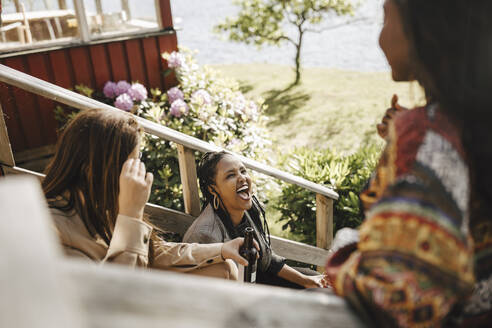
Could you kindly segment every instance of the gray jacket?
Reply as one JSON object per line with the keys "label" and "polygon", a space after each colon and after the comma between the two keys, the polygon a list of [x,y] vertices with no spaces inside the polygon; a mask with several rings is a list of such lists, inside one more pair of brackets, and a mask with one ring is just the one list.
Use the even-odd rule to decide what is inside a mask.
{"label": "gray jacket", "polygon": [[[232,239],[227,229],[219,216],[213,209],[210,203],[202,212],[189,228],[183,238],[183,242],[188,243],[211,243],[224,242]],[[275,254],[272,250],[264,235],[263,228],[254,222],[247,211],[245,215],[247,221],[245,224],[254,228],[255,232],[255,238],[259,244],[261,257],[258,263],[258,268],[260,272],[276,275],[281,270],[285,263],[285,259]],[[239,230],[236,235],[240,236],[244,236]]]}
{"label": "gray jacket", "polygon": [[199,216],[188,229],[183,238],[183,242],[188,243],[201,243],[206,244],[210,243],[223,242],[231,240],[226,228],[218,216],[215,212],[210,204],[202,211],[202,212]]}

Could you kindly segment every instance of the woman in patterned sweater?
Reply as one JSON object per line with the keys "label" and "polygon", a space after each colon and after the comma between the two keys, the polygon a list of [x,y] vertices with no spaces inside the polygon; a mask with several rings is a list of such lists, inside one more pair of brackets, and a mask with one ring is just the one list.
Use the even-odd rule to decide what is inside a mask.
{"label": "woman in patterned sweater", "polygon": [[424,87],[427,97],[427,106],[402,112],[387,122],[387,128],[378,130],[386,136],[387,146],[368,189],[360,196],[365,209],[366,219],[360,228],[358,242],[339,246],[327,265],[327,275],[336,293],[346,298],[364,318],[380,327],[486,326],[492,322],[492,255],[492,195],[491,191],[492,175],[488,167],[492,162],[492,117],[492,101],[488,95],[492,90],[492,27],[489,19],[492,12],[492,2],[485,0],[385,0],[385,21],[380,38],[380,44],[392,69],[393,79],[397,81],[417,80]]}

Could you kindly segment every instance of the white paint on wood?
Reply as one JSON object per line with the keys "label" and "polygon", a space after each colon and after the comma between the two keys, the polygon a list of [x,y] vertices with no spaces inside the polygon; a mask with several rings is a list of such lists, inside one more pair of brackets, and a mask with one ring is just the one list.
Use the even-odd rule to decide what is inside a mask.
{"label": "white paint on wood", "polygon": [[305,328],[348,327],[362,327],[361,323],[342,299],[332,294],[326,294],[259,285],[252,285],[163,271],[145,272],[141,270],[132,270],[118,265],[92,266],[81,262],[67,261],[65,268],[67,274],[80,289],[79,293],[91,327],[118,328],[142,327],[149,328],[167,327],[234,328],[301,327]]}
{"label": "white paint on wood", "polygon": [[70,292],[72,291],[68,281],[59,271],[59,262],[62,256],[53,231],[49,228],[51,224],[46,204],[38,181],[33,177],[17,177],[0,177],[0,278],[0,327],[32,328],[37,327],[63,328],[67,327],[82,328],[82,322]]}

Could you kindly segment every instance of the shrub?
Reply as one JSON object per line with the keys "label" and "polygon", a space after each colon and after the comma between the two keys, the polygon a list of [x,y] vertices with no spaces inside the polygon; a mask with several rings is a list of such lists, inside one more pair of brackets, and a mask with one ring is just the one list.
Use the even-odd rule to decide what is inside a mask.
{"label": "shrub", "polygon": [[[152,89],[149,94],[144,86],[138,83],[118,82],[108,81],[102,91],[95,91],[83,86],[75,86],[78,92],[160,124],[224,148],[258,160],[269,159],[267,148],[270,144],[267,131],[264,126],[263,107],[262,100],[247,99],[239,90],[239,86],[236,81],[222,77],[217,71],[205,66],[199,66],[195,61],[190,51],[181,49],[181,51],[162,55],[168,61],[168,65],[174,72],[178,81],[178,85],[164,92],[158,89]],[[184,210],[176,144],[150,135],[145,135],[142,145],[143,160],[147,169],[154,173],[154,183],[150,202],[178,210]],[[69,119],[71,115],[59,108],[55,113],[58,120],[62,121]],[[195,157],[202,155],[197,152]]]}
{"label": "shrub", "polygon": [[[322,184],[335,190],[339,195],[339,199],[334,202],[334,232],[343,227],[357,227],[361,222],[363,218],[360,207],[358,195],[366,184],[376,165],[380,154],[380,149],[375,146],[363,147],[351,155],[342,155],[330,150],[314,150],[306,148],[297,149],[282,159],[282,165],[284,169],[313,182]],[[275,208],[281,212],[280,220],[283,224],[282,229],[288,229],[301,241],[312,245],[316,245],[316,197],[314,193],[296,185],[281,183],[282,190],[280,196],[273,202]]]}

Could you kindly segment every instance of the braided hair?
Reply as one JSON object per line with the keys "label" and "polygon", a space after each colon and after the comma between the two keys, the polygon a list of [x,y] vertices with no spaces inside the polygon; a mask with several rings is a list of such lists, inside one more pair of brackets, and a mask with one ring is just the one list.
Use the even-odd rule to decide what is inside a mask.
{"label": "braided hair", "polygon": [[[225,155],[234,156],[233,154],[226,151],[220,151],[218,152],[208,152],[203,155],[198,165],[197,173],[202,194],[205,199],[202,210],[210,204],[213,205],[214,195],[210,192],[209,187],[215,184],[215,180],[217,171],[217,165]],[[270,234],[268,225],[265,216],[265,211],[263,206],[256,196],[252,196],[252,207],[248,212],[250,216],[257,225],[264,230],[260,232],[270,244]],[[234,229],[233,229],[229,214],[225,208],[223,209],[219,207],[219,209],[214,209],[219,216],[229,232],[231,233]],[[220,196],[217,192],[217,196],[222,203]]]}

